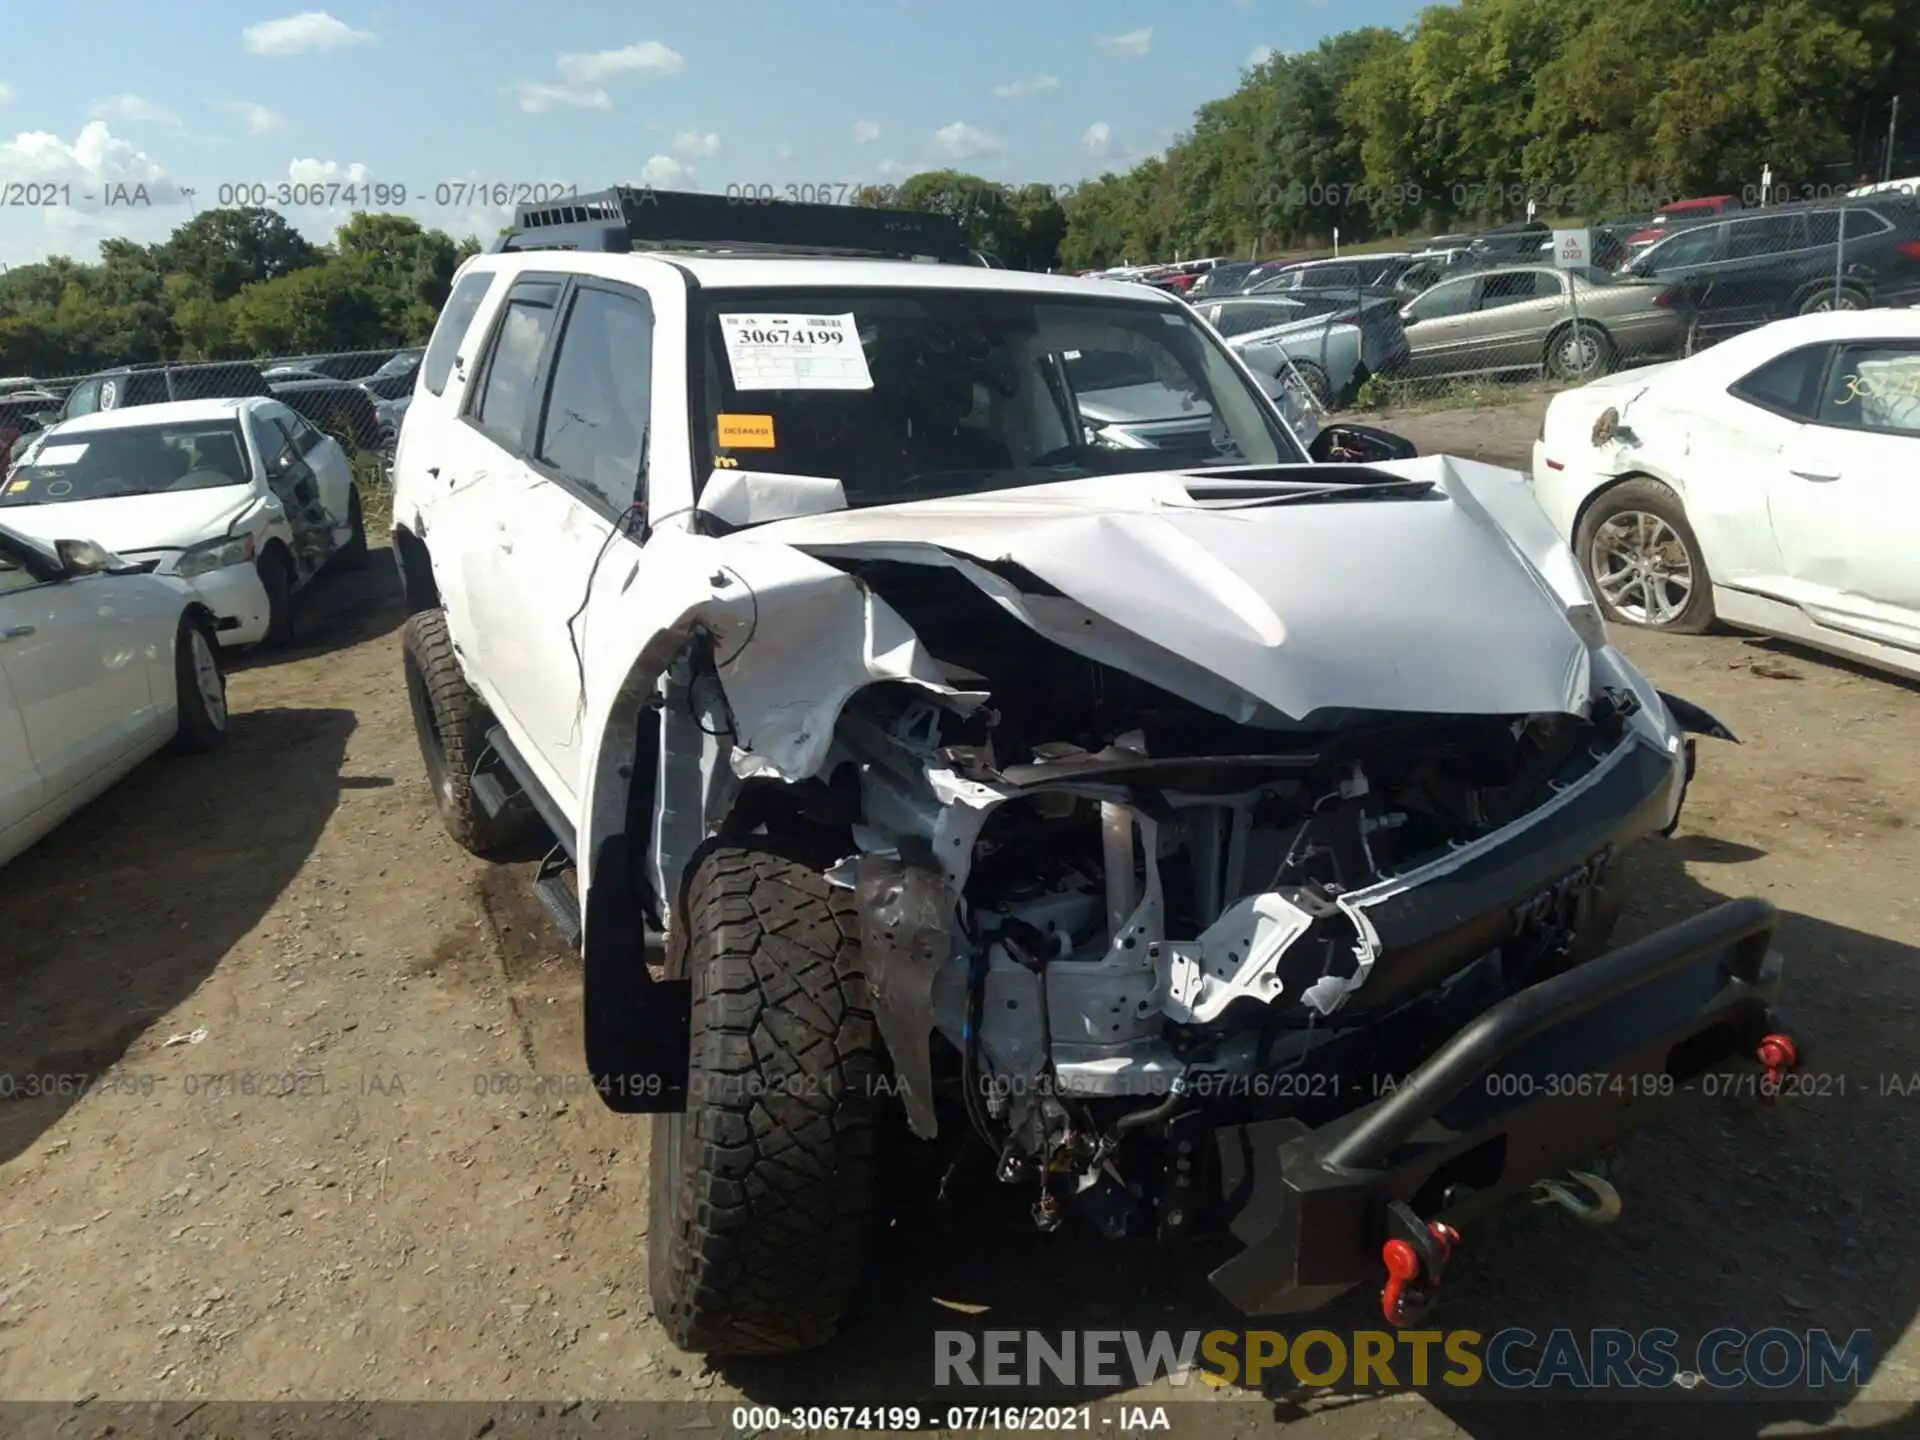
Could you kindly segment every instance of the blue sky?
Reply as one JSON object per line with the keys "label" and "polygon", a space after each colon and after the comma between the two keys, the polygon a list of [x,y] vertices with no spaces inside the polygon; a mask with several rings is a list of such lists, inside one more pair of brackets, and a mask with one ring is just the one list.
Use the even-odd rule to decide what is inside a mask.
{"label": "blue sky", "polygon": [[[351,208],[398,208],[459,233],[491,233],[505,214],[472,189],[477,184],[601,187],[618,181],[723,192],[730,185],[850,188],[945,164],[997,179],[1070,184],[1161,150],[1203,102],[1231,91],[1257,51],[1306,49],[1334,30],[1411,21],[1417,0],[1190,0],[1178,7],[1137,0],[1050,6],[1006,0],[863,0],[655,5],[598,0],[413,0],[206,0],[162,7],[148,0],[10,0],[0,60],[0,263],[17,264],[60,252],[91,261],[103,236],[158,241],[190,214],[259,187],[313,238],[325,239]],[[275,190],[296,182],[335,188],[304,193],[345,203],[281,207]],[[408,203],[378,207],[337,188],[371,183]]]}

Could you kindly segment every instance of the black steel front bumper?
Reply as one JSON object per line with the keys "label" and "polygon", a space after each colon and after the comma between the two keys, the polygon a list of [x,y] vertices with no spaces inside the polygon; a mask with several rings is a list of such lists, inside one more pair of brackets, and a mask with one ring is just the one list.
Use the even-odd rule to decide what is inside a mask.
{"label": "black steel front bumper", "polygon": [[1213,1132],[1220,1190],[1232,1233],[1247,1247],[1209,1276],[1219,1291],[1248,1314],[1296,1314],[1317,1308],[1357,1285],[1381,1281],[1383,1248],[1409,1216],[1457,1228],[1584,1161],[1691,1097],[1702,1075],[1753,1060],[1758,1043],[1775,1027],[1770,1011],[1780,989],[1780,959],[1770,951],[1777,912],[1758,898],[1730,902],[1507,997],[1477,1018],[1379,1099],[1314,1130],[1291,1118],[1224,1127]]}

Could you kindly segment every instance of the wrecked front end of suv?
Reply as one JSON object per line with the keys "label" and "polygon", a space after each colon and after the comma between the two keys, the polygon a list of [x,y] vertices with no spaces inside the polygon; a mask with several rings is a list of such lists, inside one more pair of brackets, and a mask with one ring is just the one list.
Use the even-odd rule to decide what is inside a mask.
{"label": "wrecked front end of suv", "polygon": [[[782,626],[769,595],[758,596],[746,647],[720,636],[685,681],[727,691],[728,764],[729,806],[755,786],[791,789],[815,830],[840,839],[824,878],[853,900],[863,976],[909,1126],[924,1139],[960,1125],[976,1131],[1045,1229],[1076,1215],[1114,1237],[1228,1227],[1245,1246],[1212,1280],[1249,1313],[1304,1311],[1389,1268],[1388,1317],[1407,1320],[1443,1266],[1459,1225],[1603,1152],[1711,1068],[1750,1062],[1775,1029],[1771,910],[1742,901],[1611,951],[1622,852],[1675,826],[1693,765],[1692,731],[1731,738],[1709,715],[1655,690],[1608,641],[1581,583],[1516,476],[1448,459],[1259,477],[1148,476],[778,522],[737,536],[741,577],[756,546],[807,556],[860,616],[858,627]],[[865,669],[825,724],[769,697],[830,690],[836,645]]]}

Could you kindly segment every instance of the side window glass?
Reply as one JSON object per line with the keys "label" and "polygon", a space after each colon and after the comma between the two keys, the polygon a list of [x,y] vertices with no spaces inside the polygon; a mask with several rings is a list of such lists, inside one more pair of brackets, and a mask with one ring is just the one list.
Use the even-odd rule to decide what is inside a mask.
{"label": "side window glass", "polygon": [[1731,385],[1730,392],[1736,397],[1788,418],[1805,421],[1812,418],[1814,411],[1813,391],[1819,382],[1829,349],[1824,344],[1801,348],[1773,358]]}
{"label": "side window glass", "polygon": [[637,296],[587,287],[577,291],[559,345],[535,453],[536,459],[623,508],[642,498],[651,406],[651,354],[653,327],[650,305]]}
{"label": "side window glass", "polygon": [[1815,423],[1827,426],[1894,432],[1920,437],[1920,347],[1871,342],[1843,347],[1824,389]]}
{"label": "side window glass", "polygon": [[1416,322],[1462,315],[1470,308],[1475,281],[1463,280],[1439,285],[1425,292],[1410,308],[1410,318]]}
{"label": "side window glass", "polygon": [[481,430],[498,443],[511,450],[520,450],[534,399],[535,382],[541,357],[556,316],[551,301],[517,298],[510,296],[485,366],[479,393],[469,411]]}
{"label": "side window glass", "polygon": [[94,413],[99,409],[99,398],[102,381],[95,379],[81,382],[71,392],[64,408],[64,413],[68,418]]}
{"label": "side window glass", "polygon": [[437,322],[420,367],[426,387],[435,396],[443,394],[454,361],[479,308],[495,278],[492,272],[477,272],[465,276],[455,284]]}
{"label": "side window glass", "polygon": [[1484,281],[1479,308],[1482,312],[1525,302],[1535,298],[1534,276],[1528,273],[1493,275]]}

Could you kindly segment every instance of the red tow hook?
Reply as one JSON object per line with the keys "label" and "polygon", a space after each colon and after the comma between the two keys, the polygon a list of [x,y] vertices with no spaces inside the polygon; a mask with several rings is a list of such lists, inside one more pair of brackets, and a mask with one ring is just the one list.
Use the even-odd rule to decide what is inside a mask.
{"label": "red tow hook", "polygon": [[1462,1241],[1456,1229],[1441,1222],[1426,1222],[1423,1245],[1405,1238],[1390,1238],[1382,1244],[1382,1259],[1389,1277],[1381,1295],[1381,1310],[1388,1324],[1399,1328],[1419,1318],[1431,1305],[1452,1252]]}
{"label": "red tow hook", "polygon": [[1781,1091],[1784,1076],[1798,1068],[1800,1060],[1796,1045],[1788,1035],[1775,1033],[1765,1036],[1756,1047],[1756,1058],[1765,1071],[1760,1083],[1759,1094],[1762,1103],[1773,1104]]}

